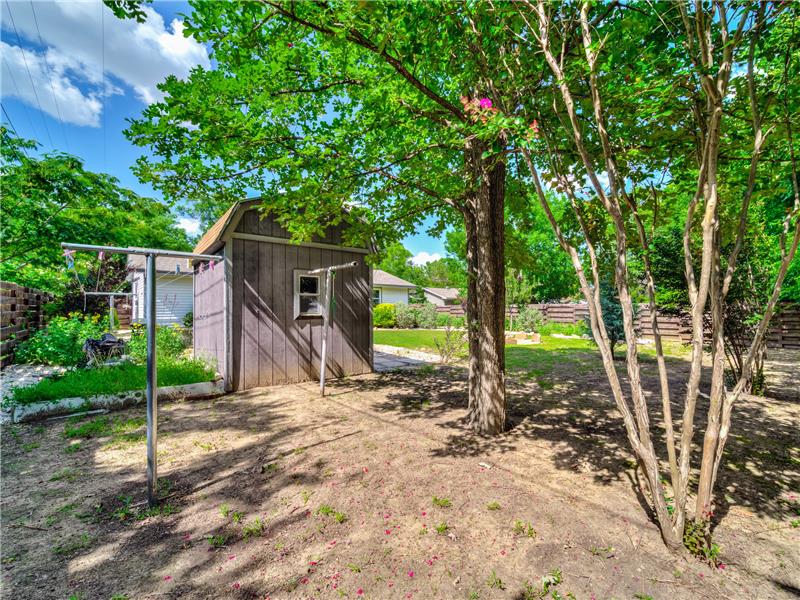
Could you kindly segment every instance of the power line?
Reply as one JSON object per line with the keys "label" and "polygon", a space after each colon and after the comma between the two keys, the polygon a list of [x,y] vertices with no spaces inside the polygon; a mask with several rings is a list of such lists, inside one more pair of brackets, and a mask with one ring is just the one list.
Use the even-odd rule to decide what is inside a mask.
{"label": "power line", "polygon": [[[13,85],[16,92],[16,97],[22,99],[19,88],[10,65],[6,60],[4,55],[2,59],[8,69],[11,80]],[[36,129],[30,116],[30,112],[27,108],[27,105],[23,102],[21,105],[23,108],[31,130],[32,135],[36,135]]]}
{"label": "power line", "polygon": [[[0,104],[0,107],[8,122],[15,134],[20,140],[22,139],[12,121],[9,114],[6,109],[4,105]],[[27,149],[23,146],[21,146],[22,151],[29,160],[30,158],[27,152]]]}
{"label": "power line", "polygon": [[38,95],[27,60],[26,54],[22,46],[22,41],[15,24],[15,21],[12,14],[8,0],[5,0],[11,21],[18,43],[18,48],[22,55],[26,70],[28,74],[43,124],[45,128],[46,134],[51,147],[54,148],[51,136],[44,116],[44,112]]}
{"label": "power line", "polygon": [[[46,49],[43,58],[50,85],[50,87],[57,113],[68,152],[70,151],[70,147],[69,143],[56,94],[55,94],[52,75],[47,58]],[[30,5],[40,44],[43,48],[45,47],[38,23],[34,5],[32,0],[29,0]]]}

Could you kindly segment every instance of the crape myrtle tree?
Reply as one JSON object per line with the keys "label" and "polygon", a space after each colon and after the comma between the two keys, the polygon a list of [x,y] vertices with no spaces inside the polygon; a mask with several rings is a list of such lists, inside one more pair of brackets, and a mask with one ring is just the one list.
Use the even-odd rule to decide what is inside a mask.
{"label": "crape myrtle tree", "polygon": [[[797,95],[785,92],[798,81],[798,40],[794,25],[798,8],[787,3],[649,3],[635,8],[594,3],[553,3],[524,0],[517,5],[527,22],[525,40],[531,52],[541,52],[551,73],[552,101],[535,144],[521,148],[540,202],[550,212],[546,182],[569,197],[582,228],[589,266],[581,262],[576,242],[563,233],[555,217],[549,220],[564,250],[570,254],[589,308],[591,326],[612,389],[666,545],[677,552],[683,545],[690,491],[692,447],[704,347],[710,347],[712,359],[710,397],[701,454],[692,530],[708,532],[713,510],[713,491],[731,422],[732,410],[744,388],[800,239],[800,198],[792,133],[798,126]],[[655,312],[655,282],[649,258],[653,222],[660,196],[659,181],[692,182],[683,200],[682,261],[691,312],[692,352],[680,427],[676,436],[671,407],[672,398]],[[789,193],[771,197],[783,214],[779,255],[761,317],[753,331],[736,383],[726,388],[724,340],[725,305],[747,237],[752,195],[772,175],[765,175],[761,159],[772,152],[769,174],[778,173]],[[636,345],[633,299],[637,287],[642,288],[650,307],[656,349],[664,435],[674,507],[668,507],[653,438],[651,416],[642,385]],[[614,255],[614,282],[621,307],[626,343],[627,391],[615,369],[603,317],[597,241],[610,245]],[[628,259],[637,250],[642,258],[640,282],[632,277]],[[730,160],[737,160],[748,176],[725,181]],[[601,236],[591,228],[598,209],[611,235]],[[704,334],[706,312],[711,324],[710,340]]]}
{"label": "crape myrtle tree", "polygon": [[[212,48],[214,70],[195,69],[185,81],[170,77],[160,85],[165,100],[151,105],[126,133],[134,143],[150,148],[153,156],[139,159],[136,174],[171,198],[186,198],[206,221],[219,214],[223,206],[253,190],[261,195],[264,211],[270,211],[300,240],[346,219],[353,221],[349,237],[395,239],[415,229],[425,216],[434,215],[441,225],[461,222],[466,230],[469,363],[469,421],[476,431],[489,434],[501,433],[505,426],[504,345],[504,208],[508,147],[503,113],[536,91],[540,70],[526,69],[532,76],[510,75],[529,59],[501,23],[519,19],[516,10],[487,3],[301,2],[270,0],[236,3],[194,1],[185,31]],[[138,2],[108,2],[118,15],[142,18]]]}

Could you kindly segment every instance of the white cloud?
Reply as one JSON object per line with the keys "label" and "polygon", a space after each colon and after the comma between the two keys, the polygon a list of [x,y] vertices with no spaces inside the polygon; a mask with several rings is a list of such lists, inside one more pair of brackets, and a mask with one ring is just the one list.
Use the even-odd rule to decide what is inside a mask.
{"label": "white cloud", "polygon": [[178,226],[185,230],[188,234],[192,236],[197,235],[200,231],[200,221],[197,219],[183,217],[178,220]]}
{"label": "white cloud", "polygon": [[[3,2],[1,7],[4,39],[3,53],[8,64],[3,67],[3,95],[14,95],[34,107],[38,107],[30,79],[33,78],[43,110],[57,118],[53,96],[54,91],[64,120],[79,125],[99,126],[102,107],[101,97],[123,92],[119,84],[129,87],[141,102],[150,103],[164,97],[156,86],[171,74],[184,78],[195,65],[210,66],[207,49],[196,41],[183,35],[184,23],[176,18],[167,26],[160,14],[148,6],[143,7],[148,19],[143,23],[119,19],[101,2],[77,2]],[[31,74],[29,78],[11,23],[11,16],[19,34],[32,45],[39,46],[39,31],[47,50],[40,48],[35,52],[26,48],[25,54]],[[49,88],[48,67],[53,76],[53,91]],[[16,88],[7,81],[10,69]]]}
{"label": "white cloud", "polygon": [[[102,109],[101,88],[85,93],[72,81],[76,79],[85,79],[78,68],[65,57],[56,56],[51,60],[53,52],[48,52],[46,63],[44,53],[40,54],[4,43],[0,40],[0,51],[4,58],[2,66],[3,95],[13,95],[33,107],[41,106],[42,110],[54,118],[61,118],[66,122],[84,126],[96,127],[100,125],[100,116]],[[111,87],[109,91],[117,91]]]}
{"label": "white cloud", "polygon": [[418,266],[431,262],[439,260],[443,257],[438,253],[430,253],[422,251],[412,257],[411,261],[413,265]]}

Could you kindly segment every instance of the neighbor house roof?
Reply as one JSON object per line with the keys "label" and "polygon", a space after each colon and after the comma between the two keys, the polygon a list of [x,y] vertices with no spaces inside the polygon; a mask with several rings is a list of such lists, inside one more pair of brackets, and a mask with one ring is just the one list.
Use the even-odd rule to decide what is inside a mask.
{"label": "neighbor house roof", "polygon": [[423,290],[429,293],[442,299],[443,300],[456,300],[460,297],[460,293],[458,289],[454,288],[446,288],[428,287]]}
{"label": "neighbor house roof", "polygon": [[[193,272],[192,264],[186,259],[167,257],[156,257],[156,271],[162,273],[188,274]],[[141,271],[145,270],[146,262],[146,255],[128,255],[127,266],[129,271]]]}
{"label": "neighbor house roof", "polygon": [[387,286],[411,288],[416,288],[416,285],[393,275],[379,269],[373,269],[373,286]]}

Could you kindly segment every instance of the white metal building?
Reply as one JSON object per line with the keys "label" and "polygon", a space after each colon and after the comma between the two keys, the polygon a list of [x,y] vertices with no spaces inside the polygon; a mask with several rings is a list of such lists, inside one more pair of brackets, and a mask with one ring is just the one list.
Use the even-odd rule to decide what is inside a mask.
{"label": "white metal building", "polygon": [[372,305],[383,303],[394,304],[409,304],[409,294],[416,289],[416,285],[379,269],[373,269]]}
{"label": "white metal building", "polygon": [[[184,316],[193,310],[193,286],[192,267],[186,260],[164,257],[158,257],[156,263],[157,275],[157,325],[182,324]],[[145,263],[146,257],[142,255],[128,255],[128,279],[132,282],[131,307],[131,322],[136,323],[145,322]]]}

